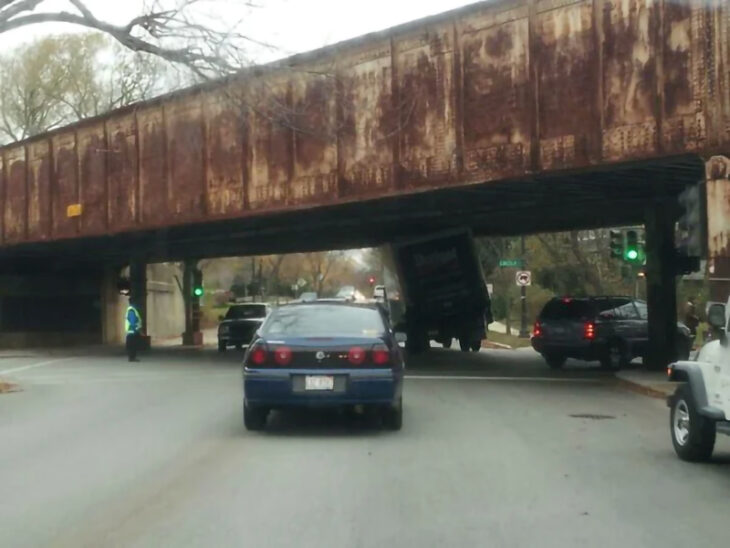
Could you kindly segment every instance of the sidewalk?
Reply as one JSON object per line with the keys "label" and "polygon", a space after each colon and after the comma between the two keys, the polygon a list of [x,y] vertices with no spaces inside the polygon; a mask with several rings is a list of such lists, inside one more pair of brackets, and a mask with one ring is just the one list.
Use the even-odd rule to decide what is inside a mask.
{"label": "sidewalk", "polygon": [[664,399],[676,391],[677,383],[667,381],[667,377],[664,371],[630,370],[622,370],[616,373],[616,377],[620,385],[629,390],[643,394],[652,397]]}

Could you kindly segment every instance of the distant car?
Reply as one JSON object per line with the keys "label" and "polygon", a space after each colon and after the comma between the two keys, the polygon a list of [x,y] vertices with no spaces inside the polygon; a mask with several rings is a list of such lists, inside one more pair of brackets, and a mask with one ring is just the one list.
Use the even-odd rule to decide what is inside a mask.
{"label": "distant car", "polygon": [[244,359],[244,423],[248,430],[264,429],[269,411],[280,408],[299,407],[365,406],[378,413],[386,427],[398,431],[402,424],[402,391],[404,364],[401,352],[386,318],[378,307],[342,302],[297,303],[281,306],[272,312],[247,350]]}
{"label": "distant car", "polygon": [[309,302],[317,300],[318,296],[319,295],[315,292],[305,292],[300,295],[299,300],[300,301],[305,302]]}
{"label": "distant car", "polygon": [[380,301],[385,301],[387,298],[386,286],[382,285],[376,285],[373,290],[373,299]]}
{"label": "distant car", "polygon": [[234,346],[239,349],[250,343],[256,332],[270,312],[272,307],[265,303],[246,303],[232,305],[221,319],[218,329],[218,348],[219,352],[225,352],[228,347]]}
{"label": "distant car", "polygon": [[[648,310],[645,302],[627,297],[597,296],[584,298],[553,298],[543,308],[535,324],[531,341],[534,349],[542,355],[551,368],[561,368],[569,357],[589,361],[598,360],[604,368],[615,370],[627,366],[634,357],[645,355],[648,344]],[[676,354],[678,359],[687,359],[691,350],[692,340],[688,327],[677,323],[677,345]]]}
{"label": "distant car", "polygon": [[357,289],[353,286],[343,286],[337,293],[336,297],[351,301],[356,301]]}

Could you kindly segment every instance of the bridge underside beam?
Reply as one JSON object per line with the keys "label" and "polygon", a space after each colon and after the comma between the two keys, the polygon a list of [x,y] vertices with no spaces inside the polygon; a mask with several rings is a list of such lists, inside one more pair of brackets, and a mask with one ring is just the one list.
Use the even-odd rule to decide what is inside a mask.
{"label": "bridge underside beam", "polygon": [[39,257],[59,256],[68,261],[92,254],[109,263],[125,264],[131,252],[151,262],[222,256],[268,254],[375,246],[403,236],[459,226],[468,226],[481,235],[512,235],[644,223],[647,204],[658,198],[675,196],[688,184],[696,182],[704,177],[704,164],[698,157],[690,156],[657,163],[630,164],[617,167],[492,183],[479,184],[368,201],[355,201],[335,206],[303,209],[293,212],[254,216],[214,223],[193,225],[143,233],[121,234],[111,237],[29,245],[1,250],[0,257]]}

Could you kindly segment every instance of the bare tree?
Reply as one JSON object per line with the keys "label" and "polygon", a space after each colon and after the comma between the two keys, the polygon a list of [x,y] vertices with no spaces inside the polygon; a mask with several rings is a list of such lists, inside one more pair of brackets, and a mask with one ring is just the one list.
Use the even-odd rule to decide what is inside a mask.
{"label": "bare tree", "polygon": [[[56,10],[44,9],[48,4],[45,0],[0,0],[0,34],[32,25],[51,22],[73,24],[106,33],[128,49],[157,56],[170,62],[186,66],[202,77],[216,76],[234,72],[240,69],[246,43],[264,44],[236,31],[237,22],[229,26],[201,24],[201,14],[213,10],[204,0],[148,0],[143,12],[121,25],[113,24],[98,17],[85,0],[65,0],[65,9]],[[236,3],[237,7],[254,5],[244,1]]]}

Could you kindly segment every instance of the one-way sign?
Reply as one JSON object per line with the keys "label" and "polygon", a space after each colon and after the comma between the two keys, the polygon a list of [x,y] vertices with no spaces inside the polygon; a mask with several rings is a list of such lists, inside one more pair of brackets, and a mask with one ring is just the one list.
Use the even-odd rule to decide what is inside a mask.
{"label": "one-way sign", "polygon": [[531,286],[531,271],[517,271],[515,278],[517,286],[524,287]]}

